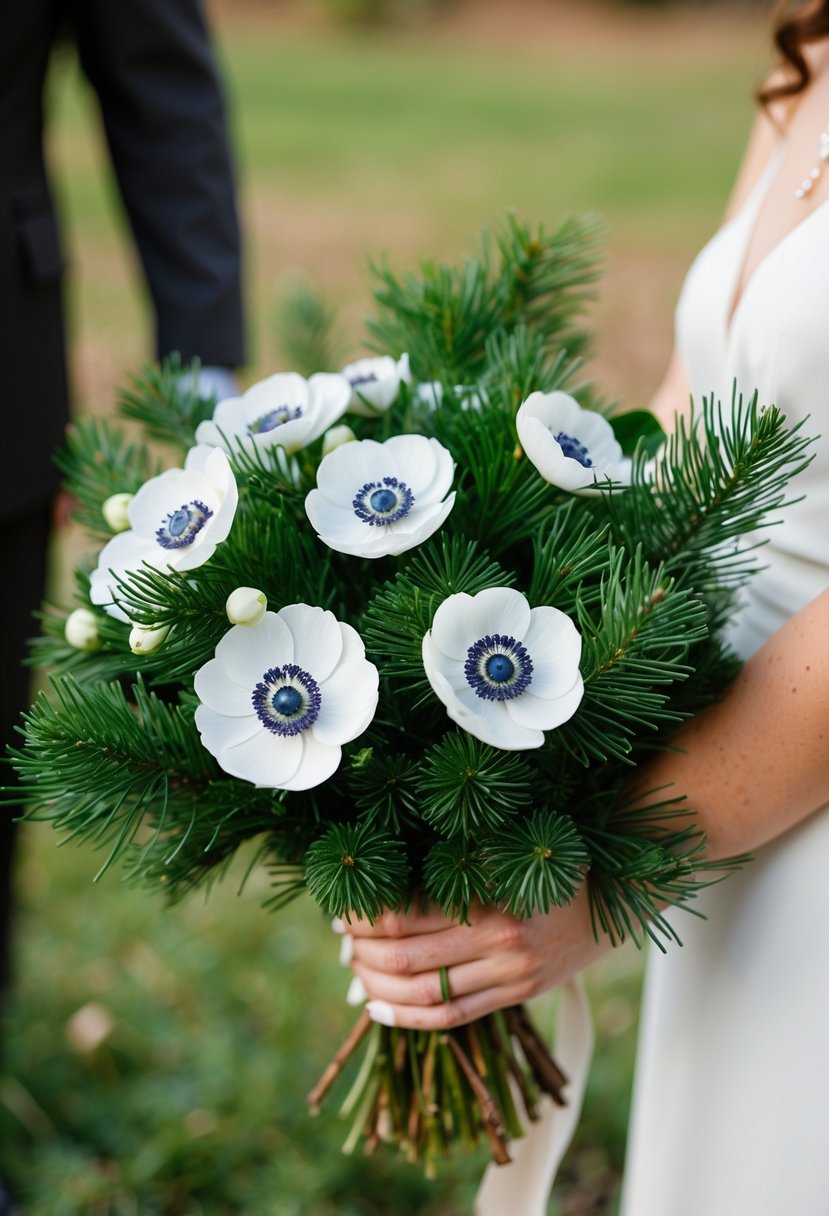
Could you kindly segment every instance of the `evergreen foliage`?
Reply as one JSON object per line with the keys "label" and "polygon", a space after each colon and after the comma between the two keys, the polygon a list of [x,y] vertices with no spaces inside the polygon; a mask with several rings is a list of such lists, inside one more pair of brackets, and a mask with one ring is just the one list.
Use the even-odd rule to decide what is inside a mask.
{"label": "evergreen foliage", "polygon": [[[118,580],[117,601],[132,623],[170,629],[161,648],[144,656],[130,651],[128,625],[95,608],[99,646],[87,654],[68,643],[63,630],[70,607],[88,606],[90,561],[80,566],[73,605],[48,608],[32,657],[55,670],[52,687],[24,718],[22,745],[12,755],[20,780],[13,799],[63,832],[107,850],[102,870],[120,855],[132,879],[177,895],[212,879],[250,836],[272,876],[274,908],[307,887],[327,912],[375,917],[421,890],[449,915],[465,918],[474,900],[497,901],[520,916],[566,903],[586,879],[597,929],[616,940],[673,934],[659,906],[683,903],[732,866],[724,861],[709,874],[694,817],[673,801],[629,808],[624,801],[632,767],[670,744],[676,725],[718,696],[738,667],[720,635],[753,564],[757,533],[787,499],[789,479],[809,461],[808,440],[773,408],[735,396],[729,410],[708,399],[658,450],[661,429],[645,411],[610,416],[634,464],[631,487],[576,497],[545,482],[516,441],[515,412],[531,391],[576,391],[583,407],[609,410],[578,376],[587,336],[580,319],[597,275],[595,222],[569,220],[550,233],[510,217],[458,268],[427,263],[403,277],[376,266],[376,313],[368,328],[374,347],[397,358],[408,350],[415,379],[379,419],[350,418],[358,435],[381,440],[411,428],[439,440],[454,458],[456,502],[444,525],[430,540],[397,556],[370,561],[333,552],[314,535],[304,511],[304,496],[315,485],[322,439],[296,454],[228,442],[240,503],[229,535],[205,565],[183,572],[146,566]],[[273,610],[298,602],[329,609],[356,628],[381,676],[379,709],[363,735],[346,745],[339,769],[320,787],[300,792],[266,790],[223,772],[202,745],[194,721],[193,677],[227,631],[226,597],[238,587],[259,587]],[[446,597],[498,587],[519,589],[533,606],[554,606],[574,620],[582,636],[583,700],[572,717],[528,752],[501,751],[455,726],[434,693],[423,664],[422,641]],[[92,541],[98,547],[112,535],[100,507],[111,493],[133,492],[160,468],[149,447],[110,423],[89,419],[74,427],[58,463]],[[172,360],[135,378],[118,402],[122,415],[181,456],[213,405],[197,396],[194,371]],[[337,364],[331,310],[303,287],[281,328],[299,369],[308,373]]]}
{"label": "evergreen foliage", "polygon": [[276,321],[276,343],[286,365],[306,377],[318,372],[332,372],[345,362],[335,334],[336,317],[334,309],[326,299],[317,293],[305,278],[297,283],[280,308]]}

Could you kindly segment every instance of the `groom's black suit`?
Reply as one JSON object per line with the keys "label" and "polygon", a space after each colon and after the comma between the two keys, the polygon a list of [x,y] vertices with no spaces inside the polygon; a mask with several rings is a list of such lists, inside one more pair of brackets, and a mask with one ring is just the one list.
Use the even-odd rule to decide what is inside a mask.
{"label": "groom's black suit", "polygon": [[[0,612],[0,745],[10,741],[26,696],[26,679],[20,665],[25,637],[32,632],[31,611],[39,599],[49,504],[55,486],[50,456],[61,435],[68,411],[62,304],[63,255],[43,158],[44,84],[51,51],[65,36],[76,43],[82,67],[97,94],[113,165],[147,280],[154,311],[157,355],[179,350],[185,360],[235,367],[244,360],[240,279],[240,245],[222,96],[200,0],[7,0],[0,18],[0,576],[3,606]],[[0,986],[5,976],[11,827],[8,811],[0,817]]]}

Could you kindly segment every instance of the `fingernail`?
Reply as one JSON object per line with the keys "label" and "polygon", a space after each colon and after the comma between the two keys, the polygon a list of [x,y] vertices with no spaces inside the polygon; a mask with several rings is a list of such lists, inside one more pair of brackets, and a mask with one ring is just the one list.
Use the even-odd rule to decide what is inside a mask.
{"label": "fingernail", "polygon": [[340,946],[339,961],[341,966],[348,967],[353,957],[354,947],[353,938],[347,934],[341,938]]}
{"label": "fingernail", "polygon": [[341,917],[334,917],[331,922],[331,928],[333,932],[339,935],[342,935],[346,933],[346,928],[345,923]]}
{"label": "fingernail", "polygon": [[363,1005],[367,999],[367,993],[363,982],[359,976],[353,976],[347,992],[346,999],[347,1003],[351,1006],[356,1006]]}
{"label": "fingernail", "polygon": [[386,1002],[381,1000],[370,1000],[365,1007],[372,1020],[384,1026],[393,1027],[395,1023],[393,1007]]}

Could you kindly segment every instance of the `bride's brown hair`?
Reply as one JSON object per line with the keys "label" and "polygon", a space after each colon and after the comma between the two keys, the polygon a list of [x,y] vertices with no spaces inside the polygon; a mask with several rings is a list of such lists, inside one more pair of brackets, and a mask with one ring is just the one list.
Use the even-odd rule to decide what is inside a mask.
{"label": "bride's brown hair", "polygon": [[777,99],[795,96],[807,87],[811,79],[811,72],[803,51],[805,45],[829,36],[829,0],[813,0],[809,3],[792,5],[789,0],[782,0],[777,7],[778,22],[774,35],[774,42],[786,71],[784,79],[766,85],[757,91],[757,99],[764,106]]}

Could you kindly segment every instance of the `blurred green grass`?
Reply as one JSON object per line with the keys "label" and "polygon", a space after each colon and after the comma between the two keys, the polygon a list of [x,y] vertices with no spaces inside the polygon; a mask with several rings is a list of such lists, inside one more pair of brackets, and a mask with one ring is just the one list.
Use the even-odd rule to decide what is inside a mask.
{"label": "blurred green grass", "polygon": [[[667,357],[673,301],[683,269],[718,220],[750,118],[749,92],[763,63],[761,22],[743,15],[726,24],[702,17],[655,16],[617,44],[613,37],[512,40],[504,45],[417,31],[354,36],[282,25],[263,10],[242,21],[226,8],[220,12],[221,51],[233,104],[246,224],[255,372],[280,365],[274,310],[297,271],[305,273],[340,306],[345,336],[356,345],[370,298],[364,257],[386,251],[398,267],[427,254],[457,259],[481,225],[509,206],[552,225],[564,213],[590,208],[606,217],[609,270],[595,317],[597,359],[590,369],[608,394],[645,398]],[[271,918],[260,907],[262,875],[236,896],[242,866],[205,902],[193,898],[172,912],[109,874],[93,889],[96,857],[56,843],[49,829],[29,827],[19,874],[19,982],[4,1015],[0,1097],[0,1171],[11,1175],[34,1216],[237,1213],[247,1216],[458,1216],[467,1210],[482,1161],[451,1163],[435,1187],[381,1155],[369,1161],[338,1152],[345,1130],[332,1112],[310,1121],[302,1099],[350,1022],[334,943],[323,920],[306,904]],[[147,353],[147,313],[132,285],[133,261],[116,212],[85,90],[71,56],[64,56],[51,82],[52,152],[71,249],[75,379],[80,408],[109,409],[114,387]],[[552,1208],[557,1216],[611,1214],[622,1162],[640,977],[639,958],[627,949],[596,970],[590,981],[599,1039],[585,1114]],[[75,538],[55,563],[57,583],[64,581]],[[85,1041],[73,1017],[84,1007],[93,1023]],[[92,1047],[96,1019],[109,1034]],[[549,1002],[540,1015],[551,1026]]]}

